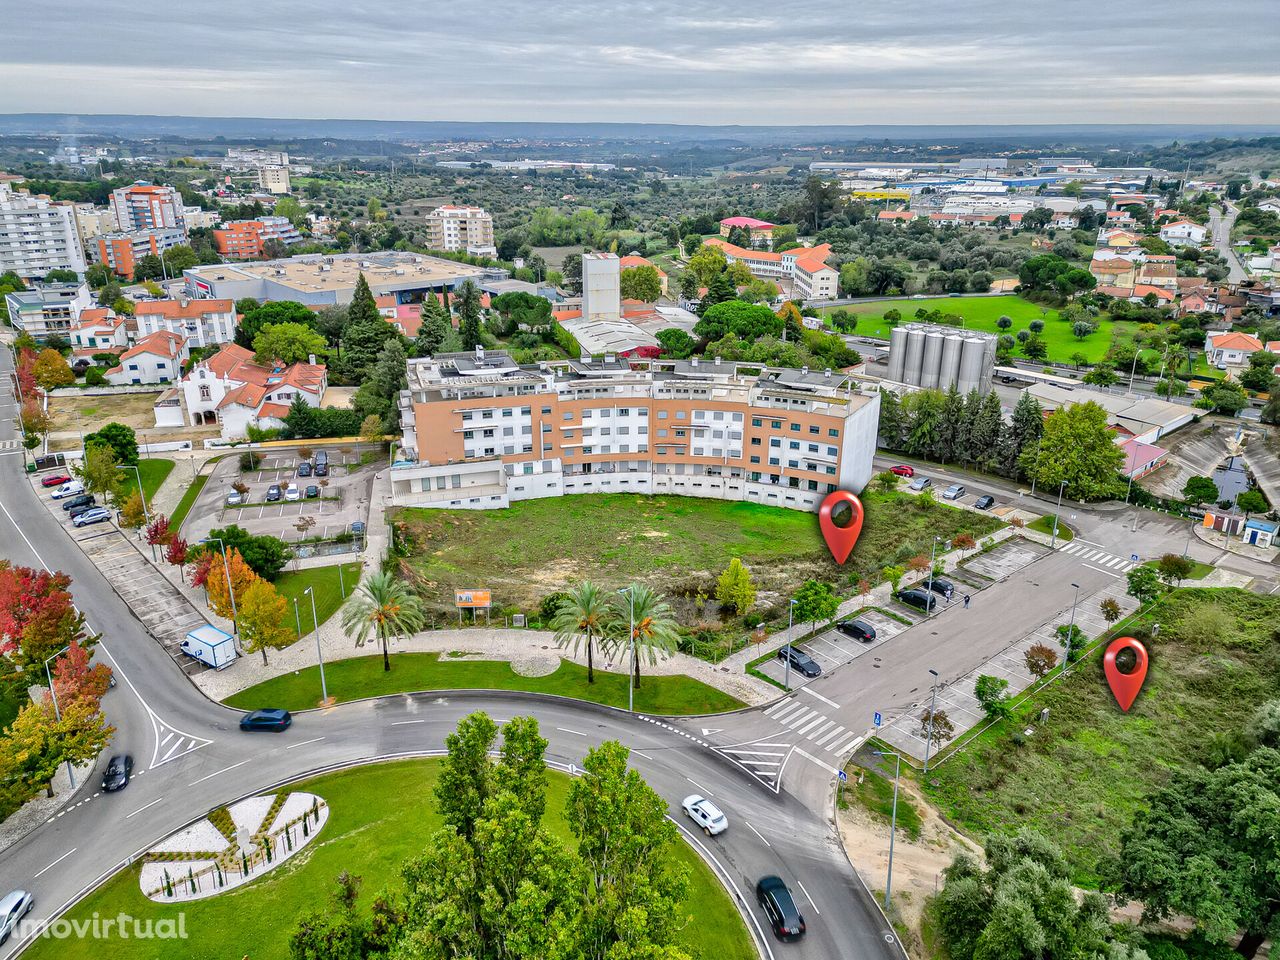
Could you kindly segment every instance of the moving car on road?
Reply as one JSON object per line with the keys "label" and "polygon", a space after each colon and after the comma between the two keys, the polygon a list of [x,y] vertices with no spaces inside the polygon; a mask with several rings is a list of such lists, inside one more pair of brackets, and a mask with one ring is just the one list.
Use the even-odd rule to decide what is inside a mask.
{"label": "moving car on road", "polygon": [[909,485],[909,489],[913,491],[922,491],[932,485],[929,477],[919,476],[914,478]]}
{"label": "moving car on road", "polygon": [[714,802],[699,795],[692,795],[683,799],[682,808],[685,814],[704,830],[708,836],[717,835],[727,829],[727,818]]}
{"label": "moving car on road", "polygon": [[240,722],[240,730],[245,731],[259,731],[282,732],[288,729],[291,725],[292,720],[291,715],[287,710],[271,708],[265,708],[250,712],[243,717]]}
{"label": "moving car on road", "polygon": [[840,633],[864,643],[870,643],[876,640],[877,635],[873,626],[859,618],[840,622],[836,628]]}
{"label": "moving car on road", "polygon": [[964,496],[966,492],[966,488],[961,484],[952,484],[943,492],[943,498],[947,500],[957,500]]}
{"label": "moving car on road", "polygon": [[96,504],[96,500],[93,494],[82,493],[64,500],[61,508],[65,511],[71,511],[78,507],[91,506]]}
{"label": "moving car on road", "polygon": [[0,899],[0,943],[6,942],[19,922],[32,908],[34,900],[31,894],[22,890],[15,890]]}
{"label": "moving car on road", "polygon": [[903,477],[910,478],[914,476],[914,468],[908,465],[895,465],[889,469],[889,472]]}
{"label": "moving car on road", "polygon": [[57,473],[42,478],[41,483],[42,488],[58,487],[71,481],[72,477],[62,473]]}
{"label": "moving car on road", "polygon": [[123,789],[129,782],[133,766],[133,760],[130,754],[112,756],[104,773],[102,786],[103,792],[111,792]]}
{"label": "moving car on road", "polygon": [[789,661],[793,669],[797,670],[806,677],[815,678],[821,674],[821,667],[815,660],[806,653],[788,644],[780,648],[777,653],[777,658],[785,662]]}
{"label": "moving car on road", "polygon": [[895,596],[901,602],[930,613],[937,604],[937,598],[931,593],[922,587],[914,587],[898,592]]}
{"label": "moving car on road", "polygon": [[790,890],[779,877],[771,875],[759,879],[756,888],[757,898],[768,918],[773,932],[781,941],[799,940],[806,932],[805,922],[796,905]]}
{"label": "moving car on road", "polygon": [[95,506],[73,516],[73,525],[78,528],[110,520],[111,515],[109,511],[102,507]]}
{"label": "moving car on road", "polygon": [[982,510],[987,510],[995,504],[995,498],[990,495],[983,495],[976,500],[974,504],[975,509]]}

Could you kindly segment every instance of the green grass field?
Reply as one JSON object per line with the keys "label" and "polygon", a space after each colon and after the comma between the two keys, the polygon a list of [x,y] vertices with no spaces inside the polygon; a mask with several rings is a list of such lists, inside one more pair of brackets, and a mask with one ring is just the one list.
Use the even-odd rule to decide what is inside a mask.
{"label": "green grass field", "polygon": [[[330,817],[318,839],[303,852],[246,886],[203,900],[182,904],[157,904],[144,897],[138,888],[139,866],[129,867],[65,914],[72,920],[127,913],[138,920],[172,918],[183,912],[188,939],[179,946],[172,941],[112,939],[108,945],[90,938],[38,941],[23,955],[38,960],[94,960],[107,954],[114,960],[222,960],[245,957],[279,960],[290,956],[288,943],[301,915],[327,907],[336,876],[344,870],[362,878],[360,905],[365,909],[379,891],[401,889],[400,868],[405,859],[425,853],[431,835],[443,825],[435,809],[433,791],[442,761],[431,759],[370,765],[320,777],[294,787],[323,796],[330,805]],[[755,960],[755,948],[735,906],[714,874],[688,845],[680,843],[675,854],[690,870],[689,893],[684,907],[691,920],[681,933],[679,944],[694,957],[721,960]],[[567,846],[574,842],[563,813],[570,781],[568,775],[549,773],[546,824]]]}
{"label": "green grass field", "polygon": [[[887,825],[893,822],[894,764],[890,759],[881,759],[881,773],[854,766],[847,768],[849,779],[841,788],[842,801],[847,805],[858,804]],[[901,789],[898,796],[896,821],[897,829],[913,840],[919,839],[922,823],[919,811]]]}
{"label": "green grass field", "polygon": [[[440,662],[438,653],[392,653],[392,671],[384,671],[381,656],[363,656],[326,663],[325,670],[328,694],[340,701],[426,690],[459,689],[522,690],[556,695],[623,708],[629,703],[626,674],[596,670],[594,683],[588,683],[586,667],[564,660],[553,674],[541,677],[525,677],[514,672],[507,661],[464,660]],[[691,715],[727,711],[743,706],[736,698],[686,676],[648,676],[642,663],[640,688],[635,691],[635,710],[654,714]],[[293,710],[313,708],[321,697],[318,667],[312,667],[268,680],[233,695],[224,702],[233,708],[250,710],[268,705]],[[601,666],[607,660],[597,651]]]}
{"label": "green grass field", "polygon": [[291,607],[295,597],[298,601],[303,634],[312,628],[311,597],[304,594],[309,586],[313,591],[318,624],[323,624],[337,611],[344,601],[342,589],[348,597],[358,584],[362,568],[360,562],[355,562],[280,573],[274,581],[276,589],[287,601]]}
{"label": "green grass field", "polygon": [[[1119,835],[1148,793],[1164,784],[1171,773],[1208,757],[1220,735],[1227,742],[1239,732],[1257,704],[1280,695],[1280,642],[1273,633],[1280,611],[1280,597],[1256,595],[1242,590],[1198,588],[1174,591],[1122,630],[1147,642],[1151,665],[1142,692],[1128,714],[1120,712],[1102,674],[1102,647],[1073,667],[1067,677],[1031,697],[1011,722],[1000,723],[934,768],[923,788],[947,819],[976,838],[1028,826],[1061,844],[1079,884],[1095,886],[1098,858],[1117,851]],[[1041,726],[1037,718],[1042,707],[1050,707],[1049,721]],[[1151,624],[1160,623],[1158,639],[1147,641]],[[1029,726],[1036,730],[1029,738],[1020,733]]]}
{"label": "green grass field", "polygon": [[[860,316],[856,331],[858,335],[889,340],[891,326],[883,320],[884,311],[895,308],[902,314],[902,322],[912,321],[917,310],[931,311],[935,309],[964,317],[964,328],[998,334],[1005,332],[1015,336],[1021,330],[1028,329],[1032,320],[1044,320],[1045,327],[1041,334],[1047,346],[1049,360],[1067,364],[1075,353],[1083,355],[1090,364],[1103,358],[1111,345],[1116,324],[1106,317],[1099,318],[1099,329],[1084,340],[1075,339],[1068,324],[1060,320],[1056,309],[1041,306],[1014,295],[991,297],[949,297],[871,302],[824,309],[826,315],[839,308]],[[1001,331],[996,322],[1001,316],[1007,316],[1014,322],[1008,331]]]}
{"label": "green grass field", "polygon": [[199,474],[185,492],[171,516],[170,521],[171,528],[179,530],[199,494],[209,479],[209,474]]}
{"label": "green grass field", "polygon": [[[1027,529],[1033,530],[1049,536],[1053,536],[1053,514],[1038,518],[1027,525]],[[1066,523],[1059,520],[1057,526],[1058,530],[1057,539],[1062,542],[1070,542],[1074,537],[1074,533]]]}
{"label": "green grass field", "polygon": [[883,567],[929,550],[935,534],[948,538],[964,530],[978,538],[999,528],[1000,521],[902,494],[867,490],[861,497],[867,513],[857,547],[844,567],[835,564],[822,539],[816,514],[755,504],[673,496],[581,495],[519,502],[501,511],[441,510],[401,510],[394,517],[397,533],[411,549],[410,565],[427,605],[452,616],[453,590],[480,587],[491,589],[495,607],[513,605],[532,613],[543,597],[588,578],[617,589],[634,580],[644,581],[668,595],[685,625],[714,618],[715,600],[695,609],[695,594],[713,597],[718,574],[737,556],[748,567],[760,590],[788,595],[808,578],[822,579],[846,588],[862,577],[873,577]]}
{"label": "green grass field", "polygon": [[138,487],[138,477],[141,476],[143,492],[149,506],[156,492],[174,468],[175,462],[169,459],[139,459],[137,474],[133,469],[121,469],[122,477],[120,503],[124,503]]}

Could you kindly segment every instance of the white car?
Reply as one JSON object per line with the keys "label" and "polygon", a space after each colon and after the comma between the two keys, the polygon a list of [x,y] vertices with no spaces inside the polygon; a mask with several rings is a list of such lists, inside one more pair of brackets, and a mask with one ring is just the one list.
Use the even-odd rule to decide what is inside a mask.
{"label": "white car", "polygon": [[0,943],[6,941],[13,932],[18,923],[32,908],[34,901],[30,893],[20,890],[16,890],[0,898]]}
{"label": "white car", "polygon": [[284,491],[284,499],[287,501],[299,501],[301,498],[301,490],[296,484],[289,484]]}
{"label": "white car", "polygon": [[51,495],[53,499],[59,499],[84,493],[85,489],[83,483],[77,480],[73,480],[65,483],[54,491]]}
{"label": "white car", "polygon": [[710,836],[724,832],[727,828],[728,824],[726,816],[712,800],[696,795],[691,795],[683,800],[682,807],[685,814],[699,826]]}
{"label": "white car", "polygon": [[960,484],[951,484],[943,494],[943,498],[947,500],[958,500],[966,494],[966,488]]}

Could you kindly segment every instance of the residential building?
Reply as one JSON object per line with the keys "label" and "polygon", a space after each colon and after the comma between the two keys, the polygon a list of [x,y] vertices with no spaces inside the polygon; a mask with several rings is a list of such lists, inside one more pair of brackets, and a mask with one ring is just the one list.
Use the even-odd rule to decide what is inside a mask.
{"label": "residential building", "polygon": [[374,295],[395,294],[399,302],[420,301],[424,294],[444,289],[457,290],[467,279],[479,284],[491,279],[507,279],[508,271],[497,268],[484,268],[415,253],[395,251],[355,254],[310,254],[276,260],[193,267],[185,271],[188,292],[192,297],[237,300],[247,297],[259,300],[292,300],[312,306],[340,305],[350,302],[359,276],[363,273]]}
{"label": "residential building", "polygon": [[25,191],[13,191],[11,181],[0,181],[0,273],[14,271],[24,279],[41,279],[54,269],[72,270],[82,277],[87,266],[73,203],[54,202],[46,196],[34,196]]}
{"label": "residential building", "polygon": [[651,360],[554,361],[520,367],[505,353],[480,350],[407,362],[407,389],[399,395],[404,449],[391,473],[393,500],[398,505],[486,509],[504,507],[517,500],[580,493],[676,494],[753,502],[813,511],[832,490],[861,491],[870,480],[879,418],[879,395],[839,372],[765,368],[732,362]]}
{"label": "residential building", "polygon": [[1204,242],[1208,234],[1207,228],[1191,221],[1183,219],[1179,219],[1165,224],[1159,228],[1159,237],[1172,246],[1199,246]]}
{"label": "residential building", "polygon": [[[324,364],[306,363],[261,365],[254,362],[252,351],[227,342],[217,353],[193,365],[180,382],[181,404],[185,411],[185,422],[192,426],[216,423],[220,424],[222,439],[236,439],[245,437],[248,425],[264,429],[281,426],[293,400],[299,397],[310,406],[320,407],[327,385],[327,372]],[[157,411],[158,422],[162,412]]]}
{"label": "residential building", "polygon": [[66,283],[40,284],[36,283],[29,289],[5,294],[10,326],[31,336],[38,341],[45,341],[51,334],[70,339],[71,329],[83,310],[95,304],[87,284]]}
{"label": "residential building", "polygon": [[112,211],[107,207],[97,207],[90,203],[73,203],[78,231],[84,244],[91,244],[98,236],[117,231]]}
{"label": "residential building", "polygon": [[291,192],[290,175],[290,168],[286,165],[263,165],[258,167],[258,184],[261,189],[270,194],[277,195],[287,195]]}
{"label": "residential building", "polygon": [[255,260],[264,258],[264,247],[270,240],[277,240],[287,247],[302,242],[303,238],[291,221],[281,216],[265,216],[255,220],[231,221],[213,230],[214,243],[219,255],[238,260]]}
{"label": "residential building", "polygon": [[1211,364],[1221,369],[1248,366],[1251,354],[1263,349],[1262,342],[1255,336],[1237,331],[1210,332],[1206,338],[1206,360]]}
{"label": "residential building", "polygon": [[1258,202],[1257,207],[1261,210],[1280,215],[1280,198],[1269,198]]}
{"label": "residential building", "polygon": [[720,220],[719,231],[721,237],[728,238],[732,230],[736,228],[745,231],[752,247],[762,247],[771,249],[773,232],[777,225],[759,219],[747,216],[735,216]]}
{"label": "residential building", "polygon": [[132,280],[138,261],[146,255],[161,255],[163,251],[186,243],[186,233],[178,228],[146,229],[106,234],[97,238],[95,248],[95,262],[105,263],[117,277]]}
{"label": "residential building", "polygon": [[492,218],[490,214],[480,207],[446,204],[437,208],[426,216],[427,236],[427,246],[433,249],[451,252],[462,251],[478,256],[496,256]]}
{"label": "residential building", "polygon": [[260,168],[264,166],[288,166],[290,162],[289,153],[280,151],[271,151],[254,148],[234,148],[228,148],[226,158],[221,164],[223,170],[251,170]]}
{"label": "residential building", "polygon": [[887,222],[894,223],[908,223],[919,218],[920,214],[914,211],[908,210],[884,210],[877,213],[877,221],[883,223]]}
{"label": "residential building", "polygon": [[1166,449],[1130,438],[1122,441],[1118,444],[1125,455],[1125,464],[1122,469],[1122,476],[1134,480],[1140,479],[1166,463],[1169,453]]}
{"label": "residential building", "polygon": [[228,300],[191,299],[185,297],[177,299],[142,301],[136,303],[134,321],[139,337],[164,332],[185,337],[189,347],[200,348],[233,340],[238,322],[234,303]]}
{"label": "residential building", "polygon": [[792,282],[792,295],[804,299],[834,299],[838,292],[838,271],[825,263],[831,252],[830,244],[823,244],[812,247],[799,247],[780,253],[742,248],[714,236],[706,240],[705,244],[720,247],[729,262],[744,262],[756,278],[788,280]]}
{"label": "residential building", "polygon": [[660,287],[662,296],[668,295],[669,285],[669,279],[668,274],[651,261],[644,257],[637,254],[630,254],[620,258],[620,270],[634,269],[643,266],[653,267],[657,273],[660,281]]}
{"label": "residential building", "polygon": [[185,223],[183,202],[177,188],[138,181],[133,184],[113,191],[110,200],[110,205],[118,230],[124,232],[159,229],[176,229],[182,231],[185,240]]}
{"label": "residential building", "polygon": [[106,371],[106,379],[113,385],[148,384],[167,384],[180,378],[182,363],[189,357],[186,337],[168,332],[159,332],[140,338],[135,345],[120,354],[116,366]]}
{"label": "residential building", "polygon": [[187,230],[198,229],[210,229],[219,225],[222,220],[221,212],[217,209],[207,210],[197,206],[188,206],[183,208],[183,217]]}
{"label": "residential building", "polygon": [[125,317],[116,315],[111,309],[103,307],[82,308],[70,329],[68,338],[73,346],[73,356],[92,358],[93,354],[122,352],[128,345],[128,332]]}

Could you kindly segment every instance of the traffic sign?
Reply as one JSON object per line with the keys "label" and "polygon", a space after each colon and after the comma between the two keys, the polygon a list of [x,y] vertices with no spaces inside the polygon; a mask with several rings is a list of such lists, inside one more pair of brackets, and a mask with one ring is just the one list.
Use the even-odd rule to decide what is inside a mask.
{"label": "traffic sign", "polygon": [[882,722],[882,714],[878,711],[874,713],[874,725],[877,729],[881,726]]}
{"label": "traffic sign", "polygon": [[1130,557],[1131,562],[1136,563],[1140,562],[1140,556],[1137,554],[1131,554]]}
{"label": "traffic sign", "polygon": [[847,772],[843,770],[839,770],[838,777],[841,783],[847,782],[848,778]]}

